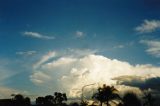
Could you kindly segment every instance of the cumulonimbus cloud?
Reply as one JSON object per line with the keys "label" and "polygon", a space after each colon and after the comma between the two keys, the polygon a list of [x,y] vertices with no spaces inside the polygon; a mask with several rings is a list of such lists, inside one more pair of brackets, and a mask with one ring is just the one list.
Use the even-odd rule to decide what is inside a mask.
{"label": "cumulonimbus cloud", "polygon": [[[67,92],[70,96],[76,96],[80,95],[80,90],[84,85],[96,83],[97,84],[101,84],[105,83],[109,85],[111,84],[115,84],[118,82],[117,81],[112,79],[119,77],[120,76],[141,76],[139,77],[153,76],[160,77],[160,67],[153,66],[148,64],[142,65],[132,65],[127,62],[118,60],[116,59],[110,59],[106,57],[101,55],[92,54],[88,54],[80,57],[70,56],[66,55],[60,56],[50,61],[44,63],[39,66],[38,70],[34,70],[33,74],[30,77],[31,81],[37,85],[53,88],[54,90],[58,90]],[[47,89],[49,88],[44,88]]]}
{"label": "cumulonimbus cloud", "polygon": [[121,84],[129,86],[137,87],[143,89],[150,89],[148,88],[160,91],[160,85],[159,87],[160,83],[160,79],[159,75],[158,77],[154,75],[151,75],[147,76],[121,76],[113,79],[118,81],[118,84]]}

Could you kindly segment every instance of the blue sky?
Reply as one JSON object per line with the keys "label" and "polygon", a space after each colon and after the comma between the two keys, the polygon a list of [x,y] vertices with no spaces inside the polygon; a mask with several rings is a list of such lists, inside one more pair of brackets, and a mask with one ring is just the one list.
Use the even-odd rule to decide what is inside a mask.
{"label": "blue sky", "polygon": [[[68,75],[64,70],[57,73],[52,72],[52,80],[49,81],[50,77],[46,76],[50,72],[44,72],[45,66],[49,63],[55,63],[61,61],[61,59],[70,57],[69,61],[76,59],[76,64],[80,64],[77,59],[82,60],[87,56],[91,54],[97,56],[101,56],[113,60],[115,59],[122,62],[126,62],[133,67],[137,65],[150,65],[158,71],[160,63],[160,14],[159,15],[160,3],[158,0],[125,0],[121,1],[115,0],[13,0],[0,0],[0,62],[1,64],[0,71],[5,77],[0,79],[0,85],[7,88],[11,91],[25,91],[30,94],[49,93],[52,91],[44,89],[36,84],[38,75],[42,76],[43,71],[43,79],[47,77],[47,84],[59,83],[53,80],[59,80],[60,78]],[[68,70],[68,73],[73,71],[71,70],[76,67],[72,64]],[[82,65],[84,69],[89,66]],[[50,69],[45,70],[54,70],[55,66]],[[61,84],[54,84],[57,86],[61,86]],[[39,79],[37,83],[42,83]],[[64,89],[68,87],[65,84]],[[55,90],[59,88],[55,86]],[[76,69],[78,70],[81,65]],[[89,59],[94,57],[88,57]],[[147,68],[146,70],[151,70]],[[63,63],[61,67],[63,67]]]}

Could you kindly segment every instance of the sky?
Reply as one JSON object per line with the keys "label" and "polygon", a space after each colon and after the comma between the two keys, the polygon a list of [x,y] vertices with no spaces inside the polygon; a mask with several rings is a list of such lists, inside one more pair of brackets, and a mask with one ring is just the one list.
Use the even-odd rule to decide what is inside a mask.
{"label": "sky", "polygon": [[77,97],[82,93],[78,89],[83,87],[84,85],[93,83],[100,84],[105,83],[109,85],[112,84],[119,86],[119,89],[150,89],[155,92],[160,91],[160,12],[159,14],[160,6],[160,0],[89,0],[0,0],[0,98],[10,97],[10,94],[15,93],[19,93],[32,96],[52,94],[56,91],[65,92],[71,97]]}

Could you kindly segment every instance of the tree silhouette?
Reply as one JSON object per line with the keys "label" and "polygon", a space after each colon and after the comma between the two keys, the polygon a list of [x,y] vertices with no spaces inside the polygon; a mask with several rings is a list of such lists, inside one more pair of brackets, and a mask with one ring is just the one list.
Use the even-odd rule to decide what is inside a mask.
{"label": "tree silhouette", "polygon": [[88,104],[88,102],[86,101],[81,101],[80,106],[87,106]]}
{"label": "tree silhouette", "polygon": [[74,103],[70,103],[70,105],[68,106],[79,106],[79,104],[75,102]]}
{"label": "tree silhouette", "polygon": [[36,104],[38,105],[42,105],[46,102],[45,101],[44,97],[40,97],[36,98]]}
{"label": "tree silhouette", "polygon": [[29,97],[25,97],[24,99],[24,96],[20,94],[16,94],[18,95],[10,95],[15,97],[13,99],[13,104],[17,106],[30,106],[31,105],[30,98]]}
{"label": "tree silhouette", "polygon": [[[24,97],[23,95],[19,94],[12,94],[13,98],[9,99],[0,99],[0,106],[97,106],[98,102],[100,106],[101,106],[104,104],[108,105],[106,106],[111,106],[114,102],[114,106],[115,106],[116,103],[116,106],[142,106],[142,102],[143,104],[143,106],[160,106],[158,102],[160,102],[155,100],[158,98],[153,98],[152,94],[149,92],[144,92],[144,97],[141,97],[141,99],[134,93],[133,92],[129,92],[125,93],[123,97],[121,99],[119,95],[118,96],[118,92],[115,88],[114,86],[107,86],[104,84],[103,86],[98,88],[96,93],[94,94],[93,94],[92,98],[96,99],[98,101],[93,101],[92,105],[91,102],[87,101],[87,100],[85,101],[70,103],[70,105],[66,105],[68,104],[62,101],[67,101],[67,97],[65,93],[55,92],[54,95],[47,95],[44,97],[37,97],[36,100],[36,104],[31,104],[30,98],[28,97]],[[118,100],[119,101],[114,101],[114,100]],[[157,96],[155,95],[154,95],[155,97]],[[144,99],[144,101],[141,100]]]}
{"label": "tree silhouette", "polygon": [[67,97],[65,93],[61,94],[63,93],[56,92],[55,91],[54,96],[50,95],[48,95],[44,97],[40,97],[36,98],[36,105],[42,105],[49,106],[58,105],[63,106],[61,105],[65,105],[67,104],[63,103],[63,101],[67,101]]}
{"label": "tree silhouette", "polygon": [[24,101],[26,106],[30,106],[31,104],[30,98],[29,97],[25,97],[27,98],[24,98]]}
{"label": "tree silhouette", "polygon": [[135,93],[129,92],[125,94],[122,99],[123,103],[123,106],[141,106],[141,101],[140,100]]}
{"label": "tree silhouette", "polygon": [[143,106],[154,106],[154,101],[156,100],[152,97],[151,93],[147,92],[144,92],[144,97],[143,98],[145,102],[144,102]]}
{"label": "tree silhouette", "polygon": [[44,104],[49,105],[51,105],[55,104],[54,96],[50,95],[48,95],[44,97]]}
{"label": "tree silhouette", "polygon": [[20,105],[24,105],[24,99],[23,95],[19,94],[18,94],[14,96],[13,100],[15,105],[20,106]]}
{"label": "tree silhouette", "polygon": [[106,86],[104,83],[103,87],[98,88],[98,92],[94,94],[92,98],[93,98],[99,101],[100,102],[100,106],[102,106],[103,103],[106,103],[107,106],[110,106],[109,101],[115,100],[116,99],[120,99],[119,94],[118,96],[117,91],[114,87],[114,86],[109,87],[111,86]]}
{"label": "tree silhouette", "polygon": [[117,106],[122,106],[124,105],[120,102]]}
{"label": "tree silhouette", "polygon": [[63,100],[64,101],[67,101],[67,97],[65,93],[63,93],[63,94],[59,92],[55,92],[54,96],[56,97],[54,99],[56,104],[58,104],[62,105]]}

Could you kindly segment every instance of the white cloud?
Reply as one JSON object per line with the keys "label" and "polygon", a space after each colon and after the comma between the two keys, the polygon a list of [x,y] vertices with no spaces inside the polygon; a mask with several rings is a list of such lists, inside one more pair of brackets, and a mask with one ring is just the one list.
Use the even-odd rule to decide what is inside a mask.
{"label": "white cloud", "polygon": [[[30,76],[37,76],[35,77],[31,77],[31,81],[36,84],[38,83],[44,85],[50,86],[50,87],[55,89],[56,90],[67,92],[70,96],[79,96],[76,94],[80,94],[80,91],[77,89],[81,89],[83,85],[94,83],[103,84],[101,83],[112,84],[116,84],[116,81],[111,79],[118,77],[126,75],[141,76],[143,77],[148,76],[160,76],[160,67],[156,67],[148,64],[144,65],[137,65],[133,66],[127,62],[121,61],[114,59],[110,59],[101,55],[89,54],[86,55],[82,57],[75,57],[63,55],[51,61],[46,62],[43,64],[39,65],[39,70],[34,71],[32,75]],[[39,73],[47,75],[47,80],[43,77],[38,77],[37,73]],[[41,83],[41,82],[45,82],[46,83]]]}
{"label": "white cloud", "polygon": [[70,57],[74,58],[72,57],[82,57],[90,54],[94,54],[98,52],[97,50],[83,49],[70,49],[70,48],[66,50],[60,51],[57,53],[54,51],[50,51],[41,57],[39,61],[33,65],[34,69],[35,69],[41,66],[41,64],[42,64],[52,59],[60,56]]}
{"label": "white cloud", "polygon": [[112,48],[116,49],[120,49],[126,47],[123,45],[117,45]]}
{"label": "white cloud", "polygon": [[160,29],[160,20],[144,20],[144,21],[141,25],[136,27],[135,30],[140,33],[148,33],[153,32],[158,29]]}
{"label": "white cloud", "polygon": [[141,40],[140,43],[142,43],[148,46],[148,50],[147,48],[146,52],[154,56],[159,58],[160,56],[160,41],[156,40]]}
{"label": "white cloud", "polygon": [[79,38],[84,37],[85,36],[84,32],[80,31],[76,31],[76,37]]}
{"label": "white cloud", "polygon": [[141,96],[142,98],[143,94],[143,93],[141,89],[136,87],[124,85],[117,85],[115,86],[118,91],[120,91],[119,94],[122,95],[126,94],[126,92],[133,92],[139,96]]}
{"label": "white cloud", "polygon": [[18,90],[11,88],[3,86],[0,86],[0,99],[13,98],[11,95],[14,94],[18,94],[27,95],[30,93],[28,91],[24,91]]}
{"label": "white cloud", "polygon": [[28,56],[33,55],[37,53],[36,51],[19,51],[21,52],[16,52],[17,55],[23,55]]}
{"label": "white cloud", "polygon": [[18,73],[17,71],[12,71],[14,70],[9,68],[11,67],[9,67],[11,63],[10,62],[9,60],[5,60],[1,59],[0,62],[1,66],[0,64],[0,85],[2,85],[6,83],[6,80]]}
{"label": "white cloud", "polygon": [[39,61],[35,64],[33,66],[34,68],[38,68],[39,66],[47,61],[52,58],[56,56],[56,52],[52,51],[53,52],[49,52],[43,56],[42,57],[40,60],[41,61]]}
{"label": "white cloud", "polygon": [[42,34],[35,32],[29,32],[27,31],[23,33],[25,36],[36,38],[43,39],[49,39],[47,40],[51,39],[55,39],[55,37],[51,36],[42,35]]}
{"label": "white cloud", "polygon": [[159,75],[158,77],[154,75],[149,75],[147,76],[122,76],[115,78],[114,79],[118,81],[118,84],[123,85],[132,86],[140,88],[143,90],[146,90],[151,89],[155,91],[159,91],[160,89],[159,84],[160,86],[160,79]]}
{"label": "white cloud", "polygon": [[16,90],[5,87],[0,87],[0,98],[3,99],[1,98],[6,98],[10,97],[11,99],[11,94],[14,94],[16,92],[17,94],[17,91]]}
{"label": "white cloud", "polygon": [[13,70],[16,68],[14,68],[10,65],[14,65],[15,60],[13,63],[11,60],[0,58],[0,65],[1,63],[0,68],[0,99],[7,98],[11,98],[11,94],[19,94],[17,93],[23,94],[27,94],[27,91],[23,91],[15,89],[8,87],[7,88],[8,82],[9,81],[13,80],[12,79],[12,77],[15,77],[13,76],[19,73],[19,71],[17,70]]}
{"label": "white cloud", "polygon": [[66,51],[66,55],[74,57],[80,57],[85,56],[90,54],[94,54],[98,52],[98,50],[84,49],[69,49]]}
{"label": "white cloud", "polygon": [[127,42],[122,44],[118,44],[113,46],[113,49],[120,49],[133,46],[135,42],[133,41],[129,41],[131,42]]}
{"label": "white cloud", "polygon": [[3,98],[11,98],[11,94],[17,93],[17,91],[13,89],[5,87],[0,87],[0,96],[1,100]]}
{"label": "white cloud", "polygon": [[31,80],[32,81],[36,84],[41,84],[46,82],[44,81],[47,81],[51,79],[52,78],[44,73],[37,71],[39,72],[37,72],[30,76]]}

